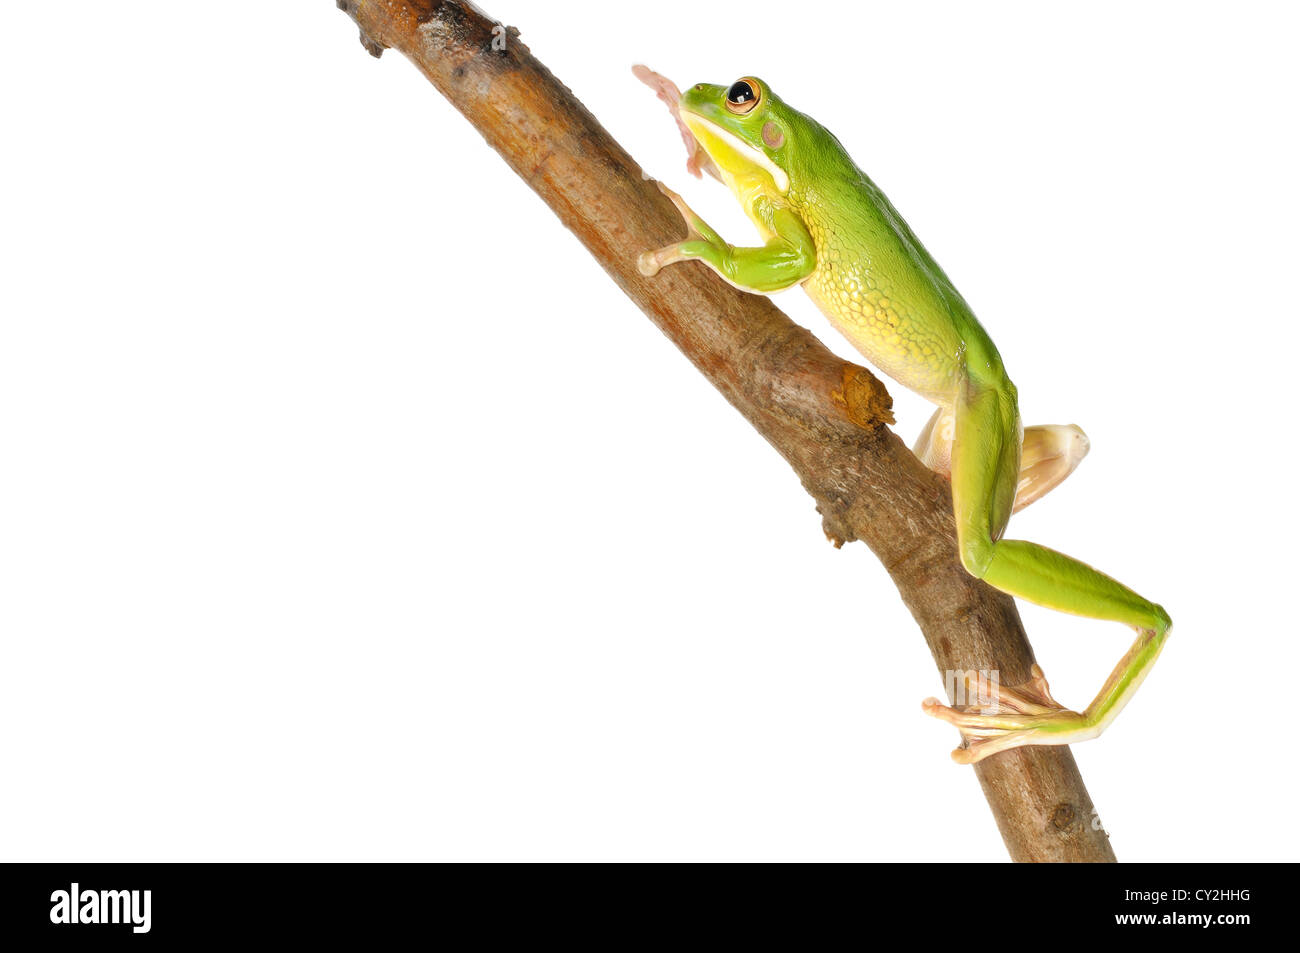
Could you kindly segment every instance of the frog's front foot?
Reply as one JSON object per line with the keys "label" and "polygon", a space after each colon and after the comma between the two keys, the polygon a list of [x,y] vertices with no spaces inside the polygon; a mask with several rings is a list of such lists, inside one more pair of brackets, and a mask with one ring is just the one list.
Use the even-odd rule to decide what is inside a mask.
{"label": "frog's front foot", "polygon": [[1088,715],[1065,708],[1053,699],[1041,668],[1034,664],[1029,682],[1015,688],[1005,688],[977,675],[974,671],[964,673],[966,696],[975,703],[958,708],[944,705],[936,698],[928,698],[921,704],[925,713],[951,724],[962,732],[965,744],[951,753],[957,763],[973,764],[995,753],[1026,745],[1060,745],[1095,737],[1101,729]]}
{"label": "frog's front foot", "polygon": [[658,189],[672,201],[687,226],[688,233],[685,240],[653,251],[643,252],[638,258],[638,271],[647,277],[654,276],[663,266],[677,262],[707,257],[714,248],[725,247],[717,233],[694,212],[680,195],[661,182],[657,182]]}
{"label": "frog's front foot", "polygon": [[652,277],[656,275],[664,265],[683,260],[676,245],[665,247],[657,250],[644,252],[639,255],[637,262],[638,270],[643,276]]}

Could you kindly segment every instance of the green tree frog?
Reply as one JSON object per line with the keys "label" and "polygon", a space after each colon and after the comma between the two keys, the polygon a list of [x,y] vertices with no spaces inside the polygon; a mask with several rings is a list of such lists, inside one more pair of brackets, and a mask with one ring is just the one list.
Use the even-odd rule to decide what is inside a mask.
{"label": "green tree frog", "polygon": [[728,85],[696,84],[682,95],[670,81],[641,66],[634,72],[670,105],[691,155],[687,168],[698,176],[706,171],[729,187],[763,238],[763,245],[742,248],[727,243],[675,193],[660,184],[686,221],[687,239],[641,255],[637,267],[647,277],[677,262],[700,261],[738,289],[767,294],[799,284],[831,322],[873,366],[938,407],[914,447],[919,458],[951,480],[960,561],[968,572],[1006,593],[1059,611],[1129,625],[1137,638],[1083,712],[1066,709],[1054,700],[1037,665],[1027,685],[992,688],[992,704],[973,710],[949,707],[932,698],[922,703],[924,711],[959,728],[965,740],[952,757],[966,764],[1017,746],[1066,744],[1098,736],[1128,702],[1152,667],[1170,632],[1172,622],[1163,608],[1082,562],[1032,542],[1002,538],[1011,515],[1062,482],[1088,450],[1088,440],[1077,426],[1021,427],[1016,390],[991,339],[957,290],[880,189],[857,167],[835,136],[813,119],[786,104],[760,79],[748,76]]}

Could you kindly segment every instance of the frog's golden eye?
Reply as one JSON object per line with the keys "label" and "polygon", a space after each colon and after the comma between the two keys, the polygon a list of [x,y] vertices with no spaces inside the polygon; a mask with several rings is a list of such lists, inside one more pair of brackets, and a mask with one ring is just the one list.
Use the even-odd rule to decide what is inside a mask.
{"label": "frog's golden eye", "polygon": [[761,88],[757,82],[751,78],[745,78],[735,82],[728,90],[726,100],[727,108],[735,114],[745,114],[751,111],[758,103],[761,97]]}

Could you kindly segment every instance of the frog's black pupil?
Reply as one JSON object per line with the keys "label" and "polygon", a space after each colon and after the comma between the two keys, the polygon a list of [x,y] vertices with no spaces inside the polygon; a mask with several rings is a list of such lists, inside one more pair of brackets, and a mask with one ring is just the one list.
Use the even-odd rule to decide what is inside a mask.
{"label": "frog's black pupil", "polygon": [[754,100],[756,97],[752,88],[749,83],[742,81],[738,81],[731,86],[728,92],[728,100],[734,104],[740,104]]}

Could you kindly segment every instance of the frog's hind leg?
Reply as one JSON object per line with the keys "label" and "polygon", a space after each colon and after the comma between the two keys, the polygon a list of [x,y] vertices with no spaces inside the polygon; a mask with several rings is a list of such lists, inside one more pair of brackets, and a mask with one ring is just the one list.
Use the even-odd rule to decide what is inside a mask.
{"label": "frog's hind leg", "polygon": [[954,759],[970,764],[998,751],[1023,745],[1064,744],[1095,737],[1113,720],[1149,672],[1170,631],[1172,623],[1163,608],[1084,563],[1034,543],[1002,538],[1016,490],[1020,470],[1018,413],[1014,386],[1004,380],[994,383],[966,382],[955,405],[952,459],[952,487],[959,553],[966,570],[1003,592],[1058,611],[1127,624],[1137,631],[1137,638],[1084,712],[1071,711],[1050,703],[1045,688],[1032,699],[997,699],[992,711],[960,711],[928,698],[923,710],[960,728],[968,744],[954,752]]}
{"label": "frog's hind leg", "polygon": [[[1060,484],[1075,470],[1091,447],[1085,432],[1076,425],[1040,425],[1024,428],[1017,489],[1012,511],[1017,512],[1039,499]],[[925,465],[946,477],[950,477],[955,415],[951,408],[939,407],[922,430],[913,449]]]}

